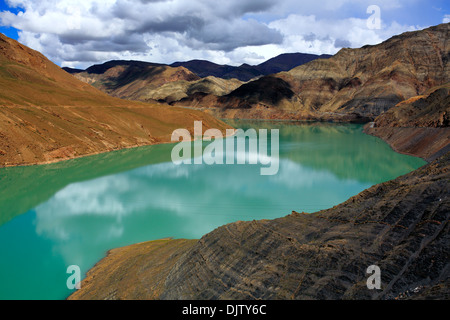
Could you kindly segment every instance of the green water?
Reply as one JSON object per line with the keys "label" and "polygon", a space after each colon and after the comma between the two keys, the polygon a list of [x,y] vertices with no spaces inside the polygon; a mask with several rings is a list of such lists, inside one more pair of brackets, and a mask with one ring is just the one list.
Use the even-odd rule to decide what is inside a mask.
{"label": "green water", "polygon": [[222,225],[239,220],[270,219],[284,216],[294,211],[313,212],[331,207],[373,185],[398,177],[425,164],[423,160],[393,152],[387,144],[380,140],[362,133],[362,127],[358,125],[276,123],[275,122],[231,122],[237,128],[253,128],[280,129],[280,169],[276,176],[260,176],[260,165],[186,165],[176,166],[169,160],[173,145],[152,146],[115,152],[48,165],[0,169],[0,299],[65,299],[70,293],[66,286],[68,265],[78,265],[84,273],[106,254],[107,250],[139,242],[167,237],[182,238],[198,238]]}

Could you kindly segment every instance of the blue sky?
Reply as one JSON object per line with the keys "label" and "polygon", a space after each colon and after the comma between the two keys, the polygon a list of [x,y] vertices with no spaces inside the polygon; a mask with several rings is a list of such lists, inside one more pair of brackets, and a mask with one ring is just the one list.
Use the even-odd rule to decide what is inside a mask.
{"label": "blue sky", "polygon": [[[15,39],[16,41],[18,38],[18,30],[13,27],[8,27],[2,26],[0,23],[0,32],[11,38]],[[20,8],[12,8],[7,5],[4,0],[0,0],[0,12],[5,11],[10,11],[16,14],[20,11]]]}
{"label": "blue sky", "polygon": [[[303,1],[295,0],[154,0],[59,0],[0,0],[0,32],[42,53],[59,65],[84,68],[93,64],[115,59],[129,59],[165,63],[195,59],[206,59],[218,63],[238,65],[242,63],[257,64],[279,54],[289,52],[323,53],[334,54],[343,47],[360,47],[367,44],[377,44],[399,33],[416,30],[450,21],[450,1],[398,0],[328,0]],[[378,28],[371,28],[367,22],[373,15],[367,13],[367,8],[375,4],[379,10],[380,23]]]}

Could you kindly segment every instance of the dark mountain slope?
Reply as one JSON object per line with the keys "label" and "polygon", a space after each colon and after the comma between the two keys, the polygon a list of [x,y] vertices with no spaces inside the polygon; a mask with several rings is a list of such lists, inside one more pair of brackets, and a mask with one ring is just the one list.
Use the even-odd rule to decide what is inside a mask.
{"label": "dark mountain slope", "polygon": [[268,75],[290,70],[301,65],[305,64],[317,59],[327,59],[333,56],[329,55],[320,55],[297,53],[290,53],[286,54],[283,54],[273,58],[255,67],[262,73],[260,74]]}
{"label": "dark mountain slope", "polygon": [[212,76],[225,79],[230,79],[235,78],[241,81],[248,81],[256,77],[290,70],[301,65],[319,58],[328,58],[332,56],[328,55],[318,55],[299,53],[293,53],[289,54],[283,54],[273,58],[259,65],[253,66],[246,64],[237,67],[226,65],[220,65],[204,60],[194,60],[186,62],[177,62],[171,65],[173,67],[183,66],[202,77]]}

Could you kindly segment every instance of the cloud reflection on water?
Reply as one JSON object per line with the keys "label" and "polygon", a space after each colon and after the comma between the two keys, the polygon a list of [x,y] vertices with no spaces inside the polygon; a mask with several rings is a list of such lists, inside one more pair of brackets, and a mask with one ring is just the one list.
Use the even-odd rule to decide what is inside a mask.
{"label": "cloud reflection on water", "polygon": [[36,208],[36,233],[50,239],[55,243],[55,250],[65,258],[66,262],[72,264],[75,256],[81,261],[86,247],[103,252],[114,247],[167,236],[193,238],[198,238],[215,228],[232,221],[279,217],[293,210],[313,211],[324,208],[324,204],[310,193],[311,187],[320,185],[327,198],[326,204],[344,200],[336,192],[337,185],[346,192],[351,188],[357,191],[366,187],[354,180],[342,181],[329,172],[313,170],[284,158],[280,163],[280,173],[275,176],[264,177],[259,175],[259,166],[241,165],[229,166],[185,165],[177,166],[171,163],[164,163],[143,167],[127,172],[69,185],[56,193],[51,199]]}

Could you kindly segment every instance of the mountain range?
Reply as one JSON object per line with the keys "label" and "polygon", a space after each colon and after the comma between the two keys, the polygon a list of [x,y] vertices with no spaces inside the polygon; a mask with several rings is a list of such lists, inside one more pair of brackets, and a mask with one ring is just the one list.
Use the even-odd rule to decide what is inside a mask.
{"label": "mountain range", "polygon": [[83,72],[99,74],[104,73],[109,69],[118,65],[127,66],[131,66],[143,68],[150,66],[158,67],[159,66],[180,67],[184,67],[202,78],[210,76],[225,79],[236,79],[245,82],[257,77],[290,70],[296,67],[319,58],[328,58],[332,55],[319,55],[300,53],[286,53],[270,59],[258,65],[253,66],[246,64],[242,64],[241,66],[221,65],[205,60],[194,60],[183,62],[176,62],[169,65],[138,61],[130,61],[114,60],[101,64],[92,66],[85,70],[64,67],[63,69],[68,72],[74,74]]}
{"label": "mountain range", "polygon": [[[450,24],[446,23],[420,31],[409,32],[393,37],[378,45],[352,49],[343,49],[331,58],[315,60],[286,72],[282,72],[243,84],[238,90],[223,96],[194,95],[172,104],[187,107],[199,107],[221,118],[237,118],[315,120],[359,121],[366,122],[374,119],[402,101],[424,94],[429,90],[449,82],[449,68],[450,46],[448,41]],[[255,85],[265,94],[261,95],[255,92]],[[287,89],[280,92],[280,88]]]}
{"label": "mountain range", "polygon": [[80,79],[115,97],[148,102],[156,101],[182,107],[198,108],[219,118],[276,119],[366,122],[371,121],[403,101],[419,96],[449,82],[449,23],[418,31],[409,32],[393,37],[378,45],[352,49],[343,49],[332,57],[300,54],[283,54],[257,66],[243,65],[239,67],[219,65],[204,60],[196,60],[165,65],[133,61],[113,61],[90,67],[84,71],[66,69]]}
{"label": "mountain range", "polygon": [[168,103],[176,102],[196,94],[211,94],[217,96],[226,95],[241,86],[245,82],[266,75],[282,71],[286,71],[303,64],[319,58],[328,58],[327,54],[321,56],[299,53],[283,54],[256,66],[244,65],[237,67],[226,65],[220,65],[204,60],[194,60],[186,62],[179,62],[169,65],[160,64],[138,61],[126,61],[118,60],[92,66],[85,70],[66,68],[62,68],[80,80],[90,84],[108,94],[115,97],[146,102],[156,101]]}
{"label": "mountain range", "polygon": [[286,54],[282,54],[256,66],[252,66],[247,64],[242,64],[241,66],[237,67],[226,65],[220,65],[204,60],[194,60],[186,62],[177,62],[171,65],[173,67],[177,67],[181,66],[185,67],[201,77],[212,76],[225,79],[232,79],[234,78],[244,82],[249,81],[260,76],[268,75],[284,71],[288,71],[296,67],[320,58],[326,59],[332,56],[330,55],[319,55],[300,53],[288,53]]}

